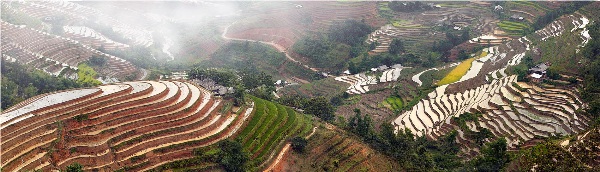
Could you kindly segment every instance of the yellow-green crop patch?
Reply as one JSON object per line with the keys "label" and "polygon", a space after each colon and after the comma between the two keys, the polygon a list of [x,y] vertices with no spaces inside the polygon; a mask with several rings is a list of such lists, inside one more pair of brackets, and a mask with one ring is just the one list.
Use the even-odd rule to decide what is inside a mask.
{"label": "yellow-green crop patch", "polygon": [[472,62],[476,59],[475,57],[462,61],[458,66],[457,66],[447,75],[435,85],[444,85],[456,82],[456,81],[460,80],[461,77],[465,75],[470,68],[472,64]]}
{"label": "yellow-green crop patch", "polygon": [[497,24],[502,30],[503,30],[510,35],[520,35],[527,32],[527,31],[531,29],[531,28],[528,24],[519,22],[506,21],[502,21]]}
{"label": "yellow-green crop patch", "polygon": [[393,111],[400,110],[403,106],[403,100],[400,98],[395,96],[391,96],[391,97],[386,98],[383,103],[384,105],[385,106],[389,108]]}

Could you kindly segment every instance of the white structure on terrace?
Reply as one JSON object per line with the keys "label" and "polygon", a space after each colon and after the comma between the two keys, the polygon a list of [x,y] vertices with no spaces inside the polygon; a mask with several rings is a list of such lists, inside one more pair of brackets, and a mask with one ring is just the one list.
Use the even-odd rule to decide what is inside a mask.
{"label": "white structure on terrace", "polygon": [[336,81],[344,82],[349,84],[352,86],[349,86],[347,91],[346,92],[350,94],[361,94],[365,93],[369,91],[369,89],[368,85],[372,85],[377,84],[377,78],[372,76],[367,76],[361,73],[362,74],[358,74],[346,76],[340,76],[335,78]]}

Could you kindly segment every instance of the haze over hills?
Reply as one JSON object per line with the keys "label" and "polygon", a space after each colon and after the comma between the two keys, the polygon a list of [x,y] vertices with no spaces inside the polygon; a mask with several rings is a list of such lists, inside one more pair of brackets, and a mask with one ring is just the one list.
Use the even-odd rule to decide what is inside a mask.
{"label": "haze over hills", "polygon": [[540,1],[456,2],[380,2],[344,1],[310,2],[301,1],[261,2],[159,1],[1,1],[2,102],[0,121],[1,171],[350,171],[593,171],[600,167],[600,148],[598,144],[600,108],[600,51],[599,2]]}

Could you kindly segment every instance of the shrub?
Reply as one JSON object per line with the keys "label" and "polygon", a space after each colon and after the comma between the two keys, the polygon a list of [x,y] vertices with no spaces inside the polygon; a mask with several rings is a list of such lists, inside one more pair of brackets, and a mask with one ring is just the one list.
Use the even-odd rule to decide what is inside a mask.
{"label": "shrub", "polygon": [[307,144],[308,143],[306,139],[305,139],[301,137],[297,136],[292,139],[291,146],[293,150],[300,153],[304,152],[305,148]]}

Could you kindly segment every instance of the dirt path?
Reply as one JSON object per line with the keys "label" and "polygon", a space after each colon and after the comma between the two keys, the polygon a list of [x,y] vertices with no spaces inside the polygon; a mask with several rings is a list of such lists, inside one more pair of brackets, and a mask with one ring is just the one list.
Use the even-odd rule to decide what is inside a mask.
{"label": "dirt path", "polygon": [[[268,168],[263,171],[265,172],[274,171],[274,169],[278,166],[285,155],[288,151],[291,146],[290,142],[289,144],[288,142],[283,148],[282,150],[278,155],[276,159]],[[314,127],[311,133],[304,138],[308,140],[308,139],[313,136],[316,131],[317,127]]]}
{"label": "dirt path", "polygon": [[289,55],[284,47],[278,44],[276,44],[272,42],[268,42],[256,40],[247,39],[235,38],[231,38],[226,36],[227,33],[230,26],[234,25],[237,22],[234,22],[225,28],[221,36],[224,39],[229,40],[248,41],[258,42],[272,46],[278,50],[279,51],[284,53],[287,59],[294,62],[299,64],[299,65],[308,69],[315,72],[318,72],[318,70],[314,68],[310,67],[306,65],[302,65],[302,63],[296,60]]}

